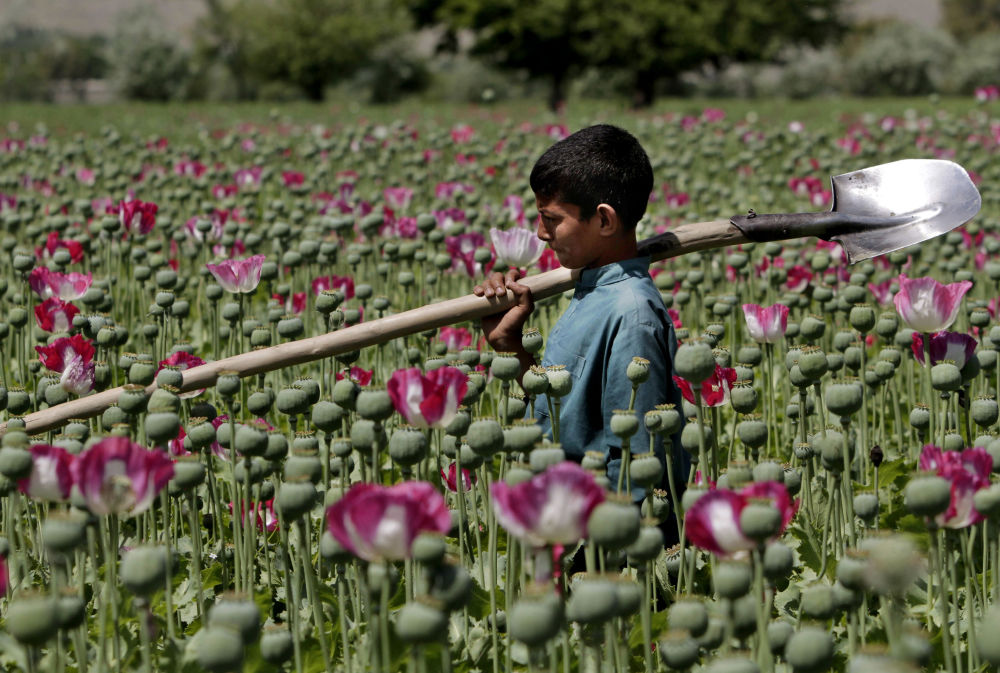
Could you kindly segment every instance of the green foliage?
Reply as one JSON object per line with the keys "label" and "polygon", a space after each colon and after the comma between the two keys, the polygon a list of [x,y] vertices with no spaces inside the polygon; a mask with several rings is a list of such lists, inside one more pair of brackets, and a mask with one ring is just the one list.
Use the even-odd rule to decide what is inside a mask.
{"label": "green foliage", "polygon": [[879,28],[870,39],[864,42],[850,58],[847,64],[847,85],[852,93],[868,96],[879,95],[919,95],[932,93],[944,82],[948,66],[956,51],[956,45],[947,33],[900,23],[892,23]]}
{"label": "green foliage", "polygon": [[1000,82],[1000,31],[978,35],[971,39],[960,51],[953,62],[947,84],[949,93],[972,94],[976,87],[993,84]]}
{"label": "green foliage", "polygon": [[12,26],[0,35],[0,100],[49,100],[52,94],[50,84],[52,80],[65,80],[74,81],[104,77],[108,67],[105,40],[98,36],[84,37],[58,34],[39,30]]}
{"label": "green foliage", "polygon": [[1000,0],[942,0],[941,5],[944,26],[957,38],[964,39],[983,33],[1000,31]]}
{"label": "green foliage", "polygon": [[139,8],[121,15],[112,42],[112,67],[118,89],[125,97],[140,100],[162,101],[179,99],[185,97],[191,76],[189,56],[158,28],[158,22],[162,19],[153,11]]}
{"label": "green foliage", "polygon": [[239,49],[244,50],[249,73],[259,82],[283,80],[298,86],[310,100],[322,100],[326,86],[350,75],[366,62],[375,49],[407,27],[407,16],[392,0],[278,0],[274,2],[259,0],[241,0],[231,15],[237,24],[236,33],[246,39]]}

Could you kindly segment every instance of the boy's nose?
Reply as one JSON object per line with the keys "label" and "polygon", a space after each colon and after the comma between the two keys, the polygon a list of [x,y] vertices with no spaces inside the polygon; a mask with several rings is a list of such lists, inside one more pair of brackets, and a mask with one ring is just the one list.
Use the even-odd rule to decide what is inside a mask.
{"label": "boy's nose", "polygon": [[544,225],[540,217],[536,222],[536,235],[540,240],[548,242],[552,239],[550,234]]}

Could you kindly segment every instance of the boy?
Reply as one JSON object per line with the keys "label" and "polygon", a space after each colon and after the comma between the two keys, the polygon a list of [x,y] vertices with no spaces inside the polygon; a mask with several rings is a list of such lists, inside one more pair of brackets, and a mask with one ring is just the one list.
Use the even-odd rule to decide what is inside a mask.
{"label": "boy", "polygon": [[[550,147],[536,163],[529,177],[539,213],[536,235],[550,245],[563,267],[582,269],[570,305],[547,336],[543,365],[564,365],[572,376],[572,391],[561,400],[559,440],[568,458],[579,462],[587,450],[604,453],[612,486],[618,483],[622,442],[609,428],[613,411],[628,408],[632,386],[625,372],[635,355],[649,361],[649,379],[640,385],[634,406],[639,419],[639,430],[630,439],[632,454],[649,452],[650,443],[642,417],[656,405],[671,402],[681,408],[681,398],[671,380],[671,361],[677,345],[672,322],[648,271],[649,257],[637,257],[636,225],[645,212],[654,181],[650,161],[640,144],[630,133],[611,125],[598,125],[581,130]],[[535,362],[521,345],[522,329],[534,306],[529,288],[518,283],[519,271],[510,269],[506,275],[494,273],[473,291],[483,297],[503,296],[510,289],[518,303],[506,312],[481,319],[486,340],[497,350],[516,353],[524,371]],[[551,428],[547,400],[536,399],[536,416],[548,435]],[[680,470],[679,436],[673,437],[675,468]],[[656,451],[663,461],[663,447],[657,439]],[[687,472],[676,472],[680,484]],[[640,496],[643,490],[633,488],[633,496]]]}

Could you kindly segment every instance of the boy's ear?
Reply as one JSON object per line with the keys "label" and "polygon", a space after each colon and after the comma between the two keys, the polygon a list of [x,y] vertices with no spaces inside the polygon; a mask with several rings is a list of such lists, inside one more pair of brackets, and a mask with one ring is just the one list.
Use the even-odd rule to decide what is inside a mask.
{"label": "boy's ear", "polygon": [[600,203],[596,209],[596,214],[599,218],[599,233],[603,236],[613,236],[618,234],[622,228],[622,222],[614,207],[605,203]]}

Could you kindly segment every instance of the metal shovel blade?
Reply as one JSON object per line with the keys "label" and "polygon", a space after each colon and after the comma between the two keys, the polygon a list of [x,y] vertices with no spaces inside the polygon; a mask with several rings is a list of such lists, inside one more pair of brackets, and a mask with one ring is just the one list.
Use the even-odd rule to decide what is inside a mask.
{"label": "metal shovel blade", "polygon": [[841,243],[850,264],[919,243],[947,232],[970,221],[981,209],[981,196],[964,168],[950,160],[910,159],[897,161],[832,177],[833,204],[832,212],[842,215],[845,227],[828,237]]}

